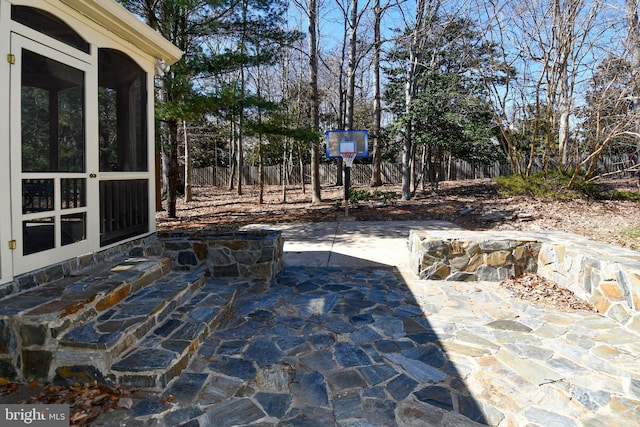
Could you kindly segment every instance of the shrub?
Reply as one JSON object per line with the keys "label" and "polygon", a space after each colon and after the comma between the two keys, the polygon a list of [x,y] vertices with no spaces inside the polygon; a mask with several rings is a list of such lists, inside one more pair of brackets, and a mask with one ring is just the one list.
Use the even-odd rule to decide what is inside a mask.
{"label": "shrub", "polygon": [[359,201],[367,201],[371,198],[371,194],[368,190],[364,189],[360,190],[354,188],[350,188],[349,191],[349,202],[352,203],[356,203]]}
{"label": "shrub", "polygon": [[629,191],[625,191],[616,190],[609,192],[609,196],[608,198],[612,200],[618,200],[623,201],[621,200],[632,201],[640,201],[640,194],[633,192]]}
{"label": "shrub", "polygon": [[382,199],[386,203],[398,198],[399,197],[397,193],[393,191],[388,192],[384,192],[376,188],[372,194],[368,189],[363,189],[349,188],[349,202],[353,204],[361,201],[366,202],[372,199]]}
{"label": "shrub", "polygon": [[498,194],[505,196],[509,196],[528,195],[536,198],[547,199],[565,200],[578,198],[582,197],[582,190],[577,188],[570,190],[566,188],[570,180],[570,175],[566,174],[561,174],[557,172],[546,176],[542,173],[535,173],[528,176],[518,175],[503,176],[495,178],[498,188]]}
{"label": "shrub", "polygon": [[572,188],[568,189],[569,183],[573,174],[573,170],[568,170],[564,172],[555,171],[546,176],[542,173],[534,173],[529,176],[517,175],[503,176],[495,178],[498,193],[503,196],[512,196],[525,195],[543,199],[566,200],[587,197],[587,198],[613,200],[627,200],[640,201],[640,194],[627,191],[605,191],[593,182],[586,180],[584,174],[580,174],[574,182]]}

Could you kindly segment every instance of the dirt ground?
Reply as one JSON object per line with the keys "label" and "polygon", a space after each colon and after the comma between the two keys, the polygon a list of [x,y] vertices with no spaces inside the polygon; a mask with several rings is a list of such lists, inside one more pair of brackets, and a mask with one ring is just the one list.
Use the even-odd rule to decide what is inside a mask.
{"label": "dirt ground", "polygon": [[[563,201],[553,200],[542,200],[524,196],[512,197],[501,197],[490,179],[442,182],[438,192],[420,191],[409,201],[402,200],[400,185],[387,185],[375,188],[353,187],[359,191],[373,193],[378,191],[387,195],[350,205],[348,215],[359,221],[446,220],[471,230],[559,230],[586,236],[600,241],[640,250],[640,202],[580,199]],[[346,213],[342,203],[344,192],[343,187],[329,186],[321,189],[322,203],[311,204],[310,185],[304,193],[300,187],[287,187],[285,204],[283,187],[270,186],[264,189],[263,204],[259,204],[259,187],[244,187],[242,196],[235,190],[211,187],[193,188],[192,201],[185,203],[182,197],[177,204],[177,218],[171,220],[164,211],[157,214],[157,225],[159,230],[179,228],[197,228],[217,230],[232,230],[247,224],[262,222],[307,222],[334,221]],[[635,179],[612,179],[602,183],[605,188],[638,192]]]}

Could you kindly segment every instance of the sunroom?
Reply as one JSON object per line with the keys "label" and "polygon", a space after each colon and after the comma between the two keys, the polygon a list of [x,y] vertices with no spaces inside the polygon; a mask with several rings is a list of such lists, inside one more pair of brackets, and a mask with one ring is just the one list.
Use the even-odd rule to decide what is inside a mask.
{"label": "sunroom", "polygon": [[160,66],[171,65],[181,57],[180,51],[113,0],[0,0],[0,48],[3,58],[0,74],[0,172],[0,189],[5,198],[0,208],[0,284],[12,281],[15,277],[54,264],[101,251],[118,244],[153,233],[155,212],[154,78]]}

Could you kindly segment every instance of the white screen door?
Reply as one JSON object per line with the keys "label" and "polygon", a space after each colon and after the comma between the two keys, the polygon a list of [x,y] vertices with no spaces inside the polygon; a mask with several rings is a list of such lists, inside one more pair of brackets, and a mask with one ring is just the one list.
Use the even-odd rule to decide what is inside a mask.
{"label": "white screen door", "polygon": [[95,86],[89,85],[90,64],[16,34],[12,34],[11,49],[15,57],[15,64],[11,66],[11,168],[12,237],[15,242],[13,257],[13,276],[89,252],[95,243],[90,224],[89,214],[96,192],[94,175],[87,172],[91,157],[95,152],[87,142],[88,93]]}

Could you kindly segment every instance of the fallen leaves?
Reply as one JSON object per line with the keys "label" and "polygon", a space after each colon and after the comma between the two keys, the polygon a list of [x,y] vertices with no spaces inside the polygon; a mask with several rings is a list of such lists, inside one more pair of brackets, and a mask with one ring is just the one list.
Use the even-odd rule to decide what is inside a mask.
{"label": "fallen leaves", "polygon": [[[51,384],[43,386],[42,390],[28,400],[18,403],[31,404],[66,404],[70,406],[70,426],[77,427],[87,425],[101,414],[111,412],[119,408],[131,408],[133,404],[133,396],[137,390],[117,385],[109,386],[95,382],[90,384],[56,385]],[[33,382],[31,386],[35,388]]]}
{"label": "fallen leaves", "polygon": [[[562,200],[544,200],[523,196],[504,198],[497,193],[495,181],[488,179],[471,179],[467,180],[441,182],[437,194],[430,191],[419,191],[409,200],[397,199],[394,204],[363,204],[351,207],[348,214],[358,221],[440,220],[452,222],[461,227],[474,230],[507,230],[524,231],[557,230],[583,235],[595,240],[626,247],[636,250],[640,249],[640,238],[622,234],[625,228],[638,227],[638,201],[600,201],[588,199]],[[263,194],[264,204],[258,203],[259,186],[245,186],[243,195],[238,195],[237,191],[219,187],[193,187],[193,200],[187,203],[180,197],[177,201],[177,218],[169,218],[166,212],[159,212],[156,219],[157,230],[165,230],[195,228],[217,230],[229,230],[256,223],[335,221],[344,211],[336,206],[342,202],[345,190],[340,186],[329,185],[322,188],[322,203],[312,204],[310,193],[296,186],[287,186],[286,203],[282,203],[284,189],[280,186],[266,186]],[[636,180],[622,179],[608,179],[601,182],[602,188],[608,190],[637,191]],[[398,184],[386,184],[374,190],[386,193],[402,194],[402,187]],[[370,187],[354,185],[354,188],[366,189]]]}
{"label": "fallen leaves", "polygon": [[3,396],[14,392],[18,389],[19,385],[15,383],[11,383],[9,382],[5,379],[0,379],[0,396]]}
{"label": "fallen leaves", "polygon": [[562,287],[555,282],[544,277],[536,273],[526,273],[517,277],[512,277],[501,282],[500,286],[504,287],[509,290],[518,298],[531,301],[549,306],[565,311],[580,311],[597,312],[593,306],[587,302],[579,298],[570,290]]}

